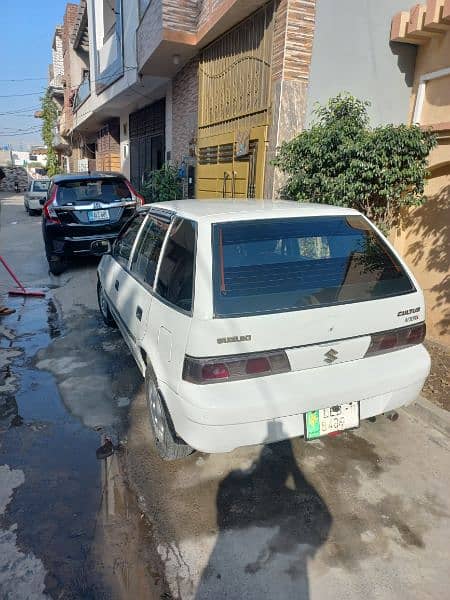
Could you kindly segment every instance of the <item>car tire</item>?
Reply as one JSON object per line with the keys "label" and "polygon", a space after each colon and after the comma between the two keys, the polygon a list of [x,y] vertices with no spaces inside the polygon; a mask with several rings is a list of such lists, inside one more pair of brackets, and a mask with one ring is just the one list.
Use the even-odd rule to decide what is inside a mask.
{"label": "car tire", "polygon": [[155,447],[160,457],[164,460],[176,460],[185,458],[194,452],[192,448],[176,435],[173,424],[160,391],[157,386],[155,378],[151,369],[147,368],[145,383],[145,391],[151,425],[154,437]]}
{"label": "car tire", "polygon": [[57,276],[61,275],[67,268],[67,261],[64,259],[55,255],[50,255],[52,256],[47,257],[49,268],[50,273]]}
{"label": "car tire", "polygon": [[105,324],[110,327],[118,327],[111,312],[105,295],[100,281],[98,281],[97,286],[97,296],[99,309]]}

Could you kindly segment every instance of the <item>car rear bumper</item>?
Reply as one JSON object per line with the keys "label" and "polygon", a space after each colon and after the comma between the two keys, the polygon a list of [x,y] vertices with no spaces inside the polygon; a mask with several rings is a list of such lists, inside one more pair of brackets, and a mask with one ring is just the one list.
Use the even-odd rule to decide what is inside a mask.
{"label": "car rear bumper", "polygon": [[41,211],[42,209],[42,205],[39,198],[27,198],[27,202],[29,209],[33,210],[37,210]]}
{"label": "car rear bumper", "polygon": [[160,382],[161,391],[168,407],[177,433],[193,448],[210,453],[231,451],[241,446],[270,442],[304,435],[303,414],[307,411],[359,400],[361,420],[375,416],[413,402],[419,395],[430,369],[430,357],[422,345],[388,354],[346,363],[294,372],[282,375],[237,382],[199,386],[182,382],[179,395],[166,385]]}
{"label": "car rear bumper", "polygon": [[119,231],[105,233],[81,236],[64,236],[47,239],[47,245],[52,254],[64,256],[74,256],[78,255],[95,254],[92,250],[92,244],[97,241],[104,240],[112,241],[116,239]]}

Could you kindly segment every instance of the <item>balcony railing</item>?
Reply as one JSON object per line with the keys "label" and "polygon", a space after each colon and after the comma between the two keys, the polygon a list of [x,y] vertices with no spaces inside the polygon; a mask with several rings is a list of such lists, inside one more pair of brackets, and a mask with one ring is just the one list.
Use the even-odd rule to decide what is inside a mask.
{"label": "balcony railing", "polygon": [[83,104],[90,95],[91,92],[90,87],[90,79],[84,79],[78,88],[73,99],[73,112],[77,111],[79,107]]}

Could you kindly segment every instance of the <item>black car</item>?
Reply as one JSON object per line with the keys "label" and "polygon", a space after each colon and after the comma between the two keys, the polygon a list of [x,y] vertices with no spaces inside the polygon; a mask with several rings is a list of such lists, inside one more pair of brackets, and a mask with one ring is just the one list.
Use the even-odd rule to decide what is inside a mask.
{"label": "black car", "polygon": [[59,274],[67,267],[68,258],[81,255],[94,254],[93,244],[101,240],[114,241],[123,225],[143,202],[143,198],[133,188],[128,180],[122,174],[112,173],[91,172],[59,175],[52,178],[47,197],[43,206],[42,228],[46,254],[50,270],[54,274]]}

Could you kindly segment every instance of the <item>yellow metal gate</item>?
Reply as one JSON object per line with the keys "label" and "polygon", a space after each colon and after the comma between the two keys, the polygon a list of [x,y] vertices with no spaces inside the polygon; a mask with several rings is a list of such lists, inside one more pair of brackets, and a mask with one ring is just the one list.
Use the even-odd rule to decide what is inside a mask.
{"label": "yellow metal gate", "polygon": [[265,153],[267,141],[271,93],[271,63],[274,7],[272,1],[220,38],[202,52],[199,67],[199,119],[198,142],[197,198],[231,197],[263,197]]}

